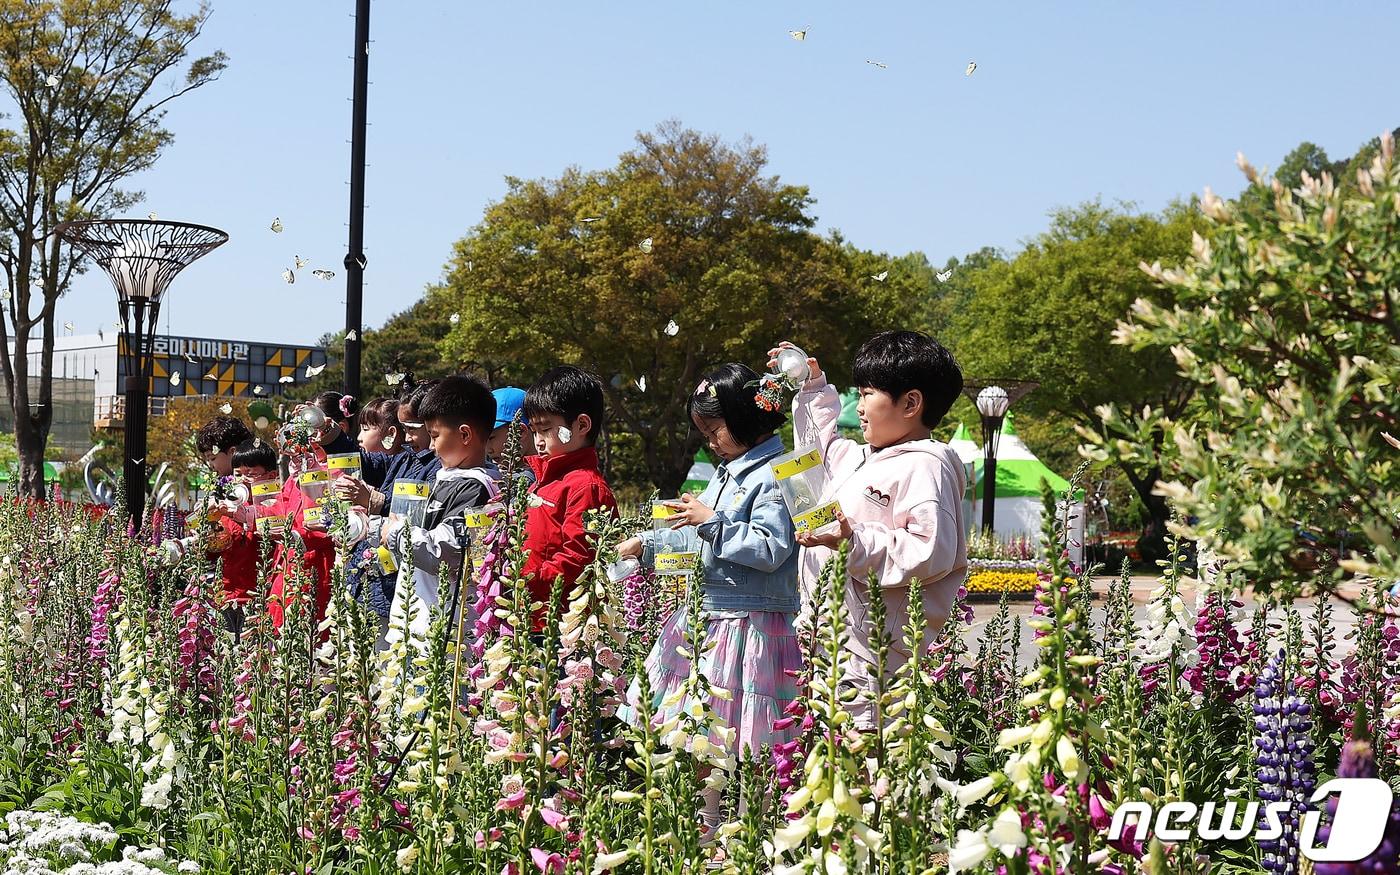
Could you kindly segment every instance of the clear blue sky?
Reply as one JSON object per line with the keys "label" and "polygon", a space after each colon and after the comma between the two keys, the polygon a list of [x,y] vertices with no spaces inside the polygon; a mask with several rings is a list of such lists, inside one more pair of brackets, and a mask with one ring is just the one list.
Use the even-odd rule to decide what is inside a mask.
{"label": "clear blue sky", "polygon": [[[1272,167],[1298,142],[1311,139],[1339,158],[1400,120],[1392,69],[1400,6],[1393,3],[1308,4],[1264,2],[857,3],[532,3],[376,0],[372,27],[365,321],[374,328],[440,278],[452,245],[504,191],[503,176],[552,177],[569,165],[604,168],[632,144],[634,133],[670,117],[732,140],[746,134],[768,146],[772,172],[810,188],[822,229],[838,228],[856,245],[893,254],[922,249],[937,264],[989,244],[1012,250],[1044,227],[1047,210],[1098,196],[1154,209],[1208,185],[1227,195],[1240,189],[1235,152]],[[176,142],[140,183],[149,201],[132,214],[208,223],[229,231],[232,240],[177,280],[167,300],[170,329],[177,334],[307,343],[343,324],[353,0],[213,0],[214,13],[197,48],[228,51],[231,65],[219,81],[175,103],[167,119]],[[115,319],[114,296],[104,276],[93,272],[60,303],[58,318],[85,334]],[[297,254],[314,260],[291,287],[279,278]],[[335,269],[331,283],[310,277],[313,265]],[[286,225],[281,236],[267,230],[275,215]],[[807,41],[793,41],[787,31],[806,27]]]}

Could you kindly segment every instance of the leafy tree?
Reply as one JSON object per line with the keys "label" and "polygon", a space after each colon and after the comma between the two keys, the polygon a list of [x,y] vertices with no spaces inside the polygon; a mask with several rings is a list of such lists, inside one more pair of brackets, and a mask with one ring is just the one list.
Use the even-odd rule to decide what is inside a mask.
{"label": "leafy tree", "polygon": [[[1269,180],[1241,160],[1254,200],[1269,195],[1273,208],[1264,212],[1227,204],[1207,190],[1200,206],[1210,224],[1180,268],[1145,267],[1162,288],[1170,290],[1170,305],[1151,295],[1136,302],[1117,339],[1137,351],[1171,355],[1200,402],[1184,421],[1158,405],[1138,413],[1115,406],[1104,411],[1106,432],[1093,451],[1140,466],[1149,457],[1166,461],[1157,493],[1170,499],[1184,518],[1178,529],[1245,570],[1257,591],[1288,595],[1333,584],[1351,570],[1389,581],[1400,577],[1400,445],[1384,435],[1400,436],[1400,311],[1400,247],[1400,175],[1391,134],[1385,134],[1371,163],[1343,190],[1330,175],[1300,174],[1299,191],[1291,191],[1278,179]],[[1161,453],[1156,446],[1157,435],[1167,436]]]}
{"label": "leafy tree", "polygon": [[[1176,373],[1170,355],[1162,349],[1132,350],[1105,342],[1116,324],[1138,297],[1169,305],[1170,295],[1139,270],[1139,262],[1184,255],[1189,249],[1191,231],[1202,221],[1183,206],[1173,206],[1159,216],[1093,202],[1052,213],[1050,229],[1030,242],[1013,260],[983,256],[979,267],[958,278],[968,289],[952,319],[951,341],[967,375],[1035,380],[1041,385],[1017,405],[1038,416],[1060,416],[1091,432],[1101,433],[1104,425],[1095,408],[1110,402],[1137,409],[1149,404],[1176,416],[1186,409],[1192,387]],[[1149,454],[1120,466],[1151,517],[1141,547],[1145,556],[1160,554],[1168,511],[1166,501],[1152,490],[1161,473],[1159,462]]]}
{"label": "leafy tree", "polygon": [[[0,368],[9,405],[15,416],[22,493],[43,497],[42,459],[52,419],[52,372],[55,306],[81,262],[62,247],[53,229],[61,221],[121,213],[141,201],[141,193],[119,187],[131,176],[151,167],[174,137],[162,125],[167,104],[217,78],[227,60],[220,51],[185,64],[191,43],[198,37],[210,11],[206,4],[188,16],[175,15],[168,0],[0,0],[0,85],[16,108],[16,126],[0,131],[0,262],[9,290],[5,320],[0,318],[0,347],[13,339],[15,352]],[[39,348],[37,384],[31,383],[29,352],[37,328]],[[184,66],[183,79],[159,93],[155,87]]]}
{"label": "leafy tree", "polygon": [[637,137],[637,145],[607,171],[568,170],[555,180],[508,179],[506,197],[487,208],[483,221],[455,246],[446,281],[432,293],[444,312],[460,314],[440,348],[446,357],[524,384],[552,365],[575,362],[602,375],[614,428],[636,435],[650,482],[669,495],[681,484],[701,439],[684,416],[688,397],[705,369],[733,359],[761,368],[767,348],[777,339],[788,337],[823,357],[838,383],[849,373],[849,348],[877,328],[908,324],[918,296],[914,280],[899,270],[875,280],[889,265],[879,256],[850,253],[837,235],[826,239],[813,234],[808,189],[765,176],[766,150],[747,141],[732,146],[672,122]]}

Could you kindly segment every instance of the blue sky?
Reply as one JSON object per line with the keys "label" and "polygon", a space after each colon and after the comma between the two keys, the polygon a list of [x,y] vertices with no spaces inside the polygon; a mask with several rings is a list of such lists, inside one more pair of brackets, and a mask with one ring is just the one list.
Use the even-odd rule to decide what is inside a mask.
{"label": "blue sky", "polygon": [[[1400,5],[1383,3],[967,3],[533,3],[377,0],[372,18],[365,322],[372,327],[410,304],[441,275],[452,245],[504,191],[503,176],[552,177],[569,165],[604,168],[631,145],[635,133],[670,117],[731,140],[748,134],[768,147],[772,172],[810,187],[821,229],[839,228],[854,244],[893,254],[922,249],[937,263],[990,244],[1012,250],[1044,227],[1047,210],[1098,196],[1154,209],[1208,185],[1228,195],[1241,187],[1233,156],[1240,149],[1257,165],[1274,166],[1297,142],[1311,139],[1336,159],[1400,120],[1393,84],[1393,37],[1400,29]],[[231,66],[219,81],[175,103],[167,120],[176,142],[139,184],[149,199],[135,214],[213,224],[231,233],[231,241],[178,278],[167,300],[168,325],[175,334],[306,343],[343,324],[353,0],[213,0],[214,13],[197,48],[228,51]],[[59,305],[58,318],[86,334],[115,320],[114,296],[104,275],[84,276]],[[313,261],[290,287],[279,276],[297,254]],[[312,278],[310,266],[336,270],[330,283]],[[280,236],[267,229],[275,215],[284,221]],[[804,43],[786,32],[807,27]]]}

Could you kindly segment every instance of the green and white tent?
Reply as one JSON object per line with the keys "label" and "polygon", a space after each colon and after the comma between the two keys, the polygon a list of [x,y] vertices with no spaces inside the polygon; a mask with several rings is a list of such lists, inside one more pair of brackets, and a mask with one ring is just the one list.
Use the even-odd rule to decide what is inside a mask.
{"label": "green and white tent", "polygon": [[965,466],[973,464],[982,458],[982,454],[978,446],[971,436],[965,424],[960,422],[956,431],[947,444],[958,456]]}
{"label": "green and white tent", "polygon": [[701,448],[694,457],[693,463],[681,488],[682,493],[688,492],[697,495],[704,490],[716,473],[716,467],[712,458],[705,448]]}
{"label": "green and white tent", "polygon": [[[1058,496],[1062,496],[1069,488],[1069,482],[1050,469],[1029,449],[1016,432],[1012,416],[1007,414],[998,449],[995,476],[994,532],[1003,539],[1024,535],[1038,539],[1042,518],[1041,480],[1047,481]],[[980,527],[982,518],[984,457],[979,449],[971,464],[972,470],[966,497],[969,510],[967,521],[970,529]],[[1082,546],[1084,535],[1085,512],[1081,493],[1071,508],[1071,541]],[[1083,557],[1079,548],[1071,548],[1071,557],[1078,561]],[[959,433],[966,437],[965,430],[960,428]]]}

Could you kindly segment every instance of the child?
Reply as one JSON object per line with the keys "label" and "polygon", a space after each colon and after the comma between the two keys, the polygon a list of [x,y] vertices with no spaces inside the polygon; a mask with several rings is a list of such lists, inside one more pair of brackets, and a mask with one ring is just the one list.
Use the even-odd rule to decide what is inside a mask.
{"label": "child", "polygon": [[317,395],[313,402],[328,419],[319,440],[326,452],[330,454],[353,452],[356,448],[354,440],[350,436],[351,425],[359,409],[354,397],[330,390]]}
{"label": "child", "polygon": [[[242,527],[235,521],[224,516],[221,509],[214,508],[221,529],[210,543],[206,556],[210,561],[222,557],[220,585],[224,600],[230,604],[223,609],[226,628],[237,637],[242,627],[242,610],[229,610],[246,600],[256,578],[257,553],[252,541],[241,537]],[[217,477],[231,477],[234,473],[234,459],[238,448],[253,437],[251,430],[240,420],[231,416],[216,416],[200,428],[195,435],[196,450]]]}
{"label": "child", "polygon": [[964,470],[954,450],[929,438],[962,390],[962,373],[949,351],[930,337],[913,331],[888,331],[870,338],[858,349],[852,376],[860,392],[857,410],[866,446],[836,436],[841,404],[837,391],[826,380],[815,359],[807,359],[811,375],[793,401],[795,435],[814,437],[829,475],[823,501],[838,501],[839,533],[799,536],[804,613],[811,617],[818,609],[810,597],[821,568],[841,541],[850,541],[845,592],[850,631],[844,683],[860,691],[850,708],[859,728],[874,728],[870,705],[876,658],[870,646],[868,577],[874,573],[886,610],[886,632],[894,642],[886,662],[887,679],[912,656],[901,643],[907,621],[910,583],[918,581],[924,619],[924,642],[929,642],[945,621],[968,564],[961,499],[965,487]]}
{"label": "child", "polygon": [[[547,605],[556,580],[562,578],[564,605],[575,581],[596,556],[585,529],[585,512],[603,507],[615,514],[617,502],[600,472],[595,444],[605,420],[603,389],[596,377],[576,367],[560,366],[545,373],[527,391],[523,409],[539,454],[526,459],[536,477],[526,518],[525,546],[529,554],[523,567],[532,601]],[[535,617],[535,631],[543,630],[544,612]]]}
{"label": "child", "polygon": [[[250,505],[240,514],[222,516],[219,520],[227,545],[222,552],[221,584],[223,595],[223,614],[226,626],[237,640],[241,635],[245,617],[245,607],[256,584],[260,544],[255,533],[257,497],[250,494]],[[271,445],[255,436],[240,443],[233,452],[231,462],[234,475],[251,490],[254,483],[265,482],[277,476],[277,457]]]}
{"label": "child", "polygon": [[413,566],[413,588],[401,587],[394,595],[387,641],[393,642],[404,634],[392,618],[407,610],[408,598],[416,599],[415,614],[408,628],[409,635],[418,642],[426,641],[431,608],[438,604],[444,590],[443,583],[455,583],[462,559],[460,540],[464,528],[463,511],[486,506],[498,495],[493,479],[485,467],[487,442],[496,416],[495,400],[486,385],[474,377],[458,376],[442,379],[423,399],[419,410],[441,465],[430,493],[422,526],[408,525],[404,520],[391,517],[382,528],[383,544],[392,545],[399,536],[406,537],[411,546]]}
{"label": "child", "polygon": [[[497,415],[488,446],[488,456],[499,469],[509,439],[511,427],[524,403],[526,393],[517,387],[503,387],[492,391],[497,403]],[[528,423],[522,422],[518,425],[521,435],[520,451],[522,459],[536,454],[534,443],[528,432]],[[534,482],[534,475],[527,462],[518,468],[517,473],[526,488]]]}
{"label": "child", "polygon": [[[782,412],[761,409],[755,402],[752,386],[760,376],[743,364],[728,364],[707,375],[689,399],[688,413],[693,425],[704,437],[711,453],[723,462],[698,500],[689,493],[669,505],[676,510],[672,529],[681,529],[688,542],[676,550],[700,551],[706,639],[715,644],[699,667],[711,684],[729,691],[730,696],[710,702],[735,733],[731,753],[757,755],[763,746],[788,740],[772,727],[798,693],[793,675],[801,668],[801,651],[794,623],[799,607],[795,529],[768,461],[786,450],[776,432],[786,418]],[[679,609],[666,620],[646,661],[657,722],[681,714],[691,703],[683,698],[671,701],[690,673],[690,660],[679,655],[691,620]],[[656,545],[651,530],[620,545],[621,556],[640,556],[648,565]],[[719,792],[710,790],[702,817],[711,833],[719,824]],[[635,724],[638,689],[635,683],[620,716]]]}
{"label": "child", "polygon": [[376,398],[367,403],[361,410],[358,417],[359,427],[358,443],[363,453],[382,453],[392,457],[404,452],[405,446],[401,438],[402,428],[397,417],[398,403],[396,399]]}
{"label": "child", "polygon": [[216,476],[223,477],[231,476],[233,472],[233,455],[236,448],[243,442],[252,438],[253,434],[246,424],[234,417],[221,415],[215,417],[205,424],[196,432],[195,441],[197,450],[206,464],[212,469]]}

